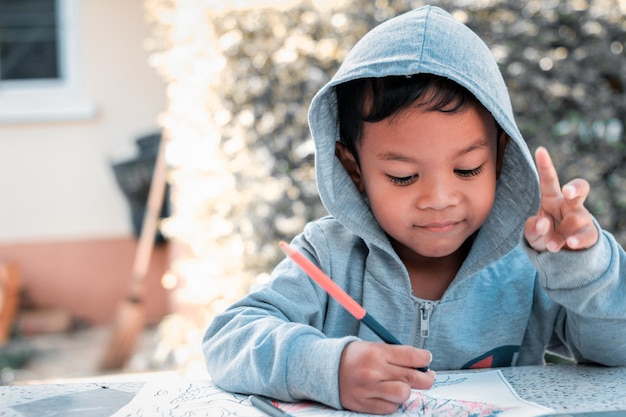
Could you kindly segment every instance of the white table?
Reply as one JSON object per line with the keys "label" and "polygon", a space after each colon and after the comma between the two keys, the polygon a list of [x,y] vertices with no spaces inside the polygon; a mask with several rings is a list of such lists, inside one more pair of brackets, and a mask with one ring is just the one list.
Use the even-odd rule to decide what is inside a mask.
{"label": "white table", "polygon": [[[552,365],[505,368],[501,369],[503,374],[522,398],[554,409],[558,412],[583,412],[609,410],[626,410],[626,367],[611,368],[577,365]],[[44,410],[46,417],[71,417],[75,416],[108,417],[128,402],[141,389],[145,382],[73,382],[60,384],[48,384],[5,386],[0,386],[0,417],[40,417]]]}

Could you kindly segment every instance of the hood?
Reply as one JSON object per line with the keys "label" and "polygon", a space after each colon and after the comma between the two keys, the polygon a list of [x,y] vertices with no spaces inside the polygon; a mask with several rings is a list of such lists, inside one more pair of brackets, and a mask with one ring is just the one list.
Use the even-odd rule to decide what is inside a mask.
{"label": "hood", "polygon": [[374,245],[395,256],[387,237],[377,223],[363,196],[359,193],[340,162],[335,156],[335,142],[339,140],[335,85],[358,78],[429,73],[449,78],[471,91],[512,139],[506,149],[501,175],[498,181],[495,204],[488,219],[479,232],[459,275],[472,274],[507,253],[517,245],[525,220],[536,213],[540,198],[537,175],[532,157],[524,140],[516,125],[507,88],[494,58],[489,49],[477,35],[442,9],[431,6],[425,6],[395,17],[374,28],[354,46],[335,75],[313,98],[309,111],[309,125],[316,149],[315,159],[317,184],[322,202],[331,215],[370,245]]}

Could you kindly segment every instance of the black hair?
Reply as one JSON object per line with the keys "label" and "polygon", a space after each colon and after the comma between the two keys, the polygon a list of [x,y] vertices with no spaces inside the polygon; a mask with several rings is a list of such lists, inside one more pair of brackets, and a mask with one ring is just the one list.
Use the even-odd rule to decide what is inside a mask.
{"label": "black hair", "polygon": [[335,87],[338,109],[338,120],[341,143],[345,145],[358,162],[357,146],[361,139],[363,122],[378,122],[409,108],[423,108],[428,111],[438,111],[448,113],[453,113],[461,111],[469,104],[478,103],[474,95],[459,84],[446,78],[431,74],[419,74],[410,76],[391,76],[379,78],[365,78],[352,80]]}

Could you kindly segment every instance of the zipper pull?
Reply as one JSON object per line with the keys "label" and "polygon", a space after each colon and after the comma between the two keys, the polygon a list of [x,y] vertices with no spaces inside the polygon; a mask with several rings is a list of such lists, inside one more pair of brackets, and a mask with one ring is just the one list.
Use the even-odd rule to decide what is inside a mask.
{"label": "zipper pull", "polygon": [[423,338],[427,338],[429,335],[429,324],[431,315],[434,308],[433,304],[429,302],[424,302],[420,307],[420,336]]}

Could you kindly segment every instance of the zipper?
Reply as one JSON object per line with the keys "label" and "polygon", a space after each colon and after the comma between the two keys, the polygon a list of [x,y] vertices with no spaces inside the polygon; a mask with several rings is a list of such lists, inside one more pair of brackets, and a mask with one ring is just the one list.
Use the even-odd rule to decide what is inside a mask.
{"label": "zipper", "polygon": [[430,327],[430,320],[434,307],[434,303],[429,301],[425,301],[420,304],[419,311],[420,325],[419,330],[420,328],[420,337],[423,339],[429,337]]}

